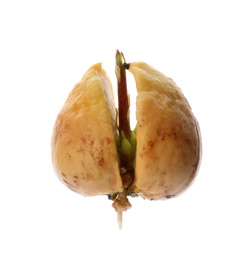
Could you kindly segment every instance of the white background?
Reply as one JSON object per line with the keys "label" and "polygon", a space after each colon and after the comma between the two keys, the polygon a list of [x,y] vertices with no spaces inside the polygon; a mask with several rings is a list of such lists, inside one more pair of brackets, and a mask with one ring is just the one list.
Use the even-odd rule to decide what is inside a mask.
{"label": "white background", "polygon": [[[245,237],[244,189],[245,133],[244,121],[245,117],[244,91],[245,47],[245,10],[243,1],[142,1],[105,1],[94,0],[82,1],[1,1],[0,7],[0,259],[119,259],[245,259],[244,245]],[[74,193],[60,183],[53,170],[50,155],[50,142],[54,123],[57,115],[72,87],[93,63],[102,62],[115,87],[114,60],[116,48],[124,52],[127,62],[145,61],[173,79],[182,89],[189,101],[201,127],[203,142],[203,158],[199,174],[191,188],[178,198],[166,201],[151,202],[139,198],[131,199],[132,207],[124,216],[123,230],[119,231],[117,227],[116,214],[106,197],[85,198]],[[135,96],[135,85],[128,74],[132,104]]]}

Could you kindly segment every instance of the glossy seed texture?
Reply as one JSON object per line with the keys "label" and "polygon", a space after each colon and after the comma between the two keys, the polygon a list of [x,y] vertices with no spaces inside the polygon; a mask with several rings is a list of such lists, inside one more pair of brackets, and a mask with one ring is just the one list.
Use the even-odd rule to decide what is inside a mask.
{"label": "glossy seed texture", "polygon": [[99,63],[91,67],[85,74],[79,83],[77,83],[69,95],[64,105],[59,114],[54,127],[52,142],[52,159],[55,170],[59,178],[66,186],[84,196],[90,196],[114,193],[123,191],[122,183],[120,175],[119,164],[116,141],[117,136],[116,129],[116,113],[112,91],[111,83],[106,73],[102,68],[101,64]]}
{"label": "glossy seed texture", "polygon": [[152,67],[145,63],[141,62],[130,63],[129,70],[134,76],[138,93],[136,104],[136,111],[137,127],[136,136],[137,144],[136,155],[135,178],[133,185],[133,190],[139,193],[142,197],[150,199],[161,199],[173,197],[178,195],[187,188],[195,177],[199,165],[200,157],[200,133],[198,123],[192,112],[190,105],[177,85],[169,78]]}

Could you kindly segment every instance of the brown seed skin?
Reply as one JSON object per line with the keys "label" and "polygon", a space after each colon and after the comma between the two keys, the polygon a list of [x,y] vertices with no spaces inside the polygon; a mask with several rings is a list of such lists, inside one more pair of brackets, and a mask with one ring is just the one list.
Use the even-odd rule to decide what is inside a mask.
{"label": "brown seed skin", "polygon": [[172,80],[145,63],[141,62],[130,63],[129,70],[134,75],[138,93],[136,104],[136,109],[137,129],[136,133],[137,143],[136,155],[135,178],[133,183],[131,189],[139,193],[142,197],[155,200],[169,198],[181,194],[192,182],[197,172],[201,156],[201,138],[198,123],[193,114],[188,102],[178,87]]}

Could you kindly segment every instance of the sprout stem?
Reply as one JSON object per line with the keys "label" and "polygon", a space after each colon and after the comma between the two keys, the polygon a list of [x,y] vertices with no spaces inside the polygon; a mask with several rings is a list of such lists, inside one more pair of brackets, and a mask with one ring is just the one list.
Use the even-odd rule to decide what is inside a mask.
{"label": "sprout stem", "polygon": [[117,49],[116,54],[116,72],[118,84],[118,96],[119,124],[119,131],[123,131],[126,137],[126,138],[130,139],[131,134],[130,123],[128,116],[129,110],[129,102],[127,90],[126,75],[125,66],[124,68],[125,59],[122,52],[119,52]]}
{"label": "sprout stem", "polygon": [[117,213],[118,227],[122,230],[122,225],[123,211],[125,211],[131,207],[131,205],[127,198],[127,190],[133,180],[134,175],[133,164],[134,159],[135,155],[135,147],[131,142],[135,140],[131,138],[131,134],[129,114],[129,100],[127,90],[126,76],[125,59],[123,53],[116,50],[116,72],[118,87],[118,100],[119,132],[119,138],[118,151],[120,162],[121,176],[124,188],[123,192],[117,194],[117,198],[114,198],[113,206]]}

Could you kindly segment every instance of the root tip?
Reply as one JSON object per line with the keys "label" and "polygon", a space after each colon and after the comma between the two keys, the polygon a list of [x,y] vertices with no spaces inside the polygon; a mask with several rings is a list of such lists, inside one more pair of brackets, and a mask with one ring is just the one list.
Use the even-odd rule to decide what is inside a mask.
{"label": "root tip", "polygon": [[120,231],[122,228],[122,224],[123,218],[122,220],[123,214],[123,212],[122,211],[118,211],[117,214],[118,227]]}

